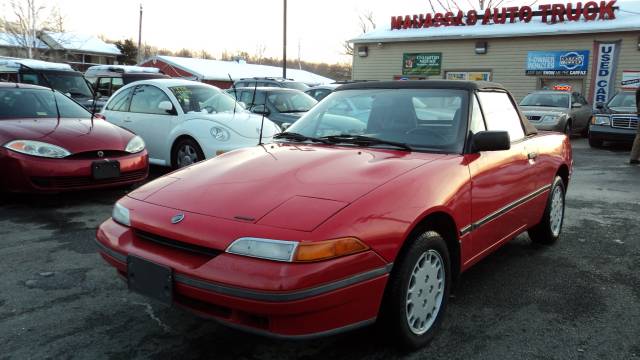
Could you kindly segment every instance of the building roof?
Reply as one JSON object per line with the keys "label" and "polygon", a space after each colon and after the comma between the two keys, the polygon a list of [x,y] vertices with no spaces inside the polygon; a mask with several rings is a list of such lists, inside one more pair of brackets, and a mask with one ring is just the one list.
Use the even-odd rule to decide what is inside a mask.
{"label": "building roof", "polygon": [[94,36],[88,35],[84,35],[73,33],[66,33],[46,32],[42,34],[41,39],[52,48],[73,51],[112,55],[116,56],[121,54],[120,50],[113,44],[109,44]]}
{"label": "building roof", "polygon": [[[590,33],[599,33],[633,31],[640,31],[640,1],[634,0],[619,0],[614,4],[620,8],[615,12],[616,19],[610,20],[598,20],[586,21],[582,18],[578,21],[566,21],[553,24],[542,22],[540,17],[533,17],[529,23],[519,22],[501,24],[483,25],[478,24],[471,26],[445,26],[425,28],[416,28],[396,30],[392,30],[390,24],[385,27],[374,30],[361,35],[351,40],[354,44],[365,43],[436,40],[445,40],[475,38],[488,38],[556,35]],[[481,18],[483,14],[477,14]]]}
{"label": "building roof", "polygon": [[[4,32],[0,32],[0,47],[23,47],[21,39],[13,34],[8,33]],[[36,39],[36,48],[43,49],[48,49],[48,46],[39,39]]]}
{"label": "building roof", "polygon": [[[200,80],[206,80],[229,81],[229,75],[233,81],[243,78],[262,77],[282,77],[282,69],[279,67],[264,65],[241,63],[234,61],[227,61],[191,58],[158,55],[147,60],[143,63],[154,65],[154,60],[158,60],[192,74]],[[303,70],[293,69],[287,68],[287,77],[291,79],[309,84],[322,84],[334,82],[334,80]]]}

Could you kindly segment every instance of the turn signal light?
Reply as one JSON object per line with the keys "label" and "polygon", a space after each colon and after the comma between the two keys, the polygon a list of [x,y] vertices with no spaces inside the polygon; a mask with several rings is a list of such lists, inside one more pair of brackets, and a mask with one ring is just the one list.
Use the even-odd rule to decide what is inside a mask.
{"label": "turn signal light", "polygon": [[368,250],[370,248],[355,237],[345,237],[336,239],[318,242],[300,243],[292,260],[295,262],[308,262],[324,260],[335,258]]}

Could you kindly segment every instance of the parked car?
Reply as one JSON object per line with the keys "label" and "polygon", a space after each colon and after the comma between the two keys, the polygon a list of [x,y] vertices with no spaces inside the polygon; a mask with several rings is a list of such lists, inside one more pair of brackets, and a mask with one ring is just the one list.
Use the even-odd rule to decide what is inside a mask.
{"label": "parked car", "polygon": [[589,144],[593,147],[601,147],[604,141],[613,142],[632,143],[638,128],[638,119],[636,103],[635,91],[629,90],[619,92],[611,98],[607,104],[597,103],[597,110],[592,119],[589,130]]}
{"label": "parked car", "polygon": [[160,78],[170,78],[169,76],[162,73],[158,68],[121,65],[97,65],[89,67],[85,73],[85,77],[92,86],[94,91],[99,92],[99,97],[105,101],[116,91],[123,86],[136,81]]}
{"label": "parked car", "polygon": [[87,109],[92,109],[94,102],[94,94],[82,73],[74,70],[67,64],[57,63],[28,59],[0,59],[0,81],[38,85],[55,89],[71,98]]}
{"label": "parked car", "polygon": [[233,86],[237,88],[244,87],[271,87],[288,88],[303,91],[307,90],[310,87],[301,82],[290,79],[281,78],[275,77],[254,77],[252,78],[244,78],[235,81]]}
{"label": "parked car", "polygon": [[[126,279],[130,289],[169,304],[175,304],[243,330],[287,338],[306,338],[337,333],[380,321],[388,335],[412,350],[424,345],[434,336],[442,321],[452,285],[461,273],[517,235],[527,230],[534,243],[551,244],[560,237],[564,213],[564,197],[571,173],[571,146],[567,135],[550,132],[538,133],[519,112],[511,95],[499,84],[462,81],[398,81],[344,85],[319,104],[267,146],[241,149],[152,181],[116,202],[112,216],[96,231],[100,255]],[[331,113],[331,107],[345,98],[371,98],[368,121]],[[433,110],[429,112],[417,110],[416,101]],[[419,115],[438,114],[438,119]]]}
{"label": "parked car", "polygon": [[[107,121],[127,129],[141,136],[146,142],[151,164],[179,168],[239,148],[258,144],[263,117],[248,112],[233,99],[218,88],[210,85],[192,81],[177,79],[154,79],[140,81],[124,86],[111,97],[101,113]],[[262,134],[264,141],[271,141],[271,137],[281,129],[265,118]]]}
{"label": "parked car", "polygon": [[586,137],[589,127],[589,123],[593,113],[592,108],[584,97],[578,93],[562,91],[537,91],[527,95],[520,103],[520,107],[527,118],[537,129],[563,132],[569,135],[580,134]]}
{"label": "parked car", "polygon": [[143,140],[128,131],[101,120],[93,119],[88,111],[58,91],[38,86],[12,83],[0,83],[0,167],[0,191],[19,192],[55,192],[129,185],[145,180],[148,173],[148,157]]}
{"label": "parked car", "polygon": [[315,105],[317,101],[299,90],[281,88],[265,87],[252,88],[232,88],[226,90],[227,94],[235,98],[242,103],[251,111],[258,114],[263,114],[283,129],[296,121]]}
{"label": "parked car", "polygon": [[342,84],[333,83],[333,84],[320,85],[312,87],[304,91],[308,95],[312,97],[318,101],[320,101],[334,91],[338,87]]}

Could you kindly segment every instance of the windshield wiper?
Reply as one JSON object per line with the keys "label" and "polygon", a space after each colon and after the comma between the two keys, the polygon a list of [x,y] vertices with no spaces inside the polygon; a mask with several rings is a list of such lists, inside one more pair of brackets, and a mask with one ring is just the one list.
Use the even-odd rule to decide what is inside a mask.
{"label": "windshield wiper", "polygon": [[309,137],[298,133],[288,132],[283,132],[273,136],[274,139],[283,139],[302,142],[303,141],[309,141],[322,143],[327,144],[333,143],[329,141],[324,139],[312,137]]}
{"label": "windshield wiper", "polygon": [[414,151],[408,144],[380,139],[361,135],[353,135],[343,134],[345,135],[340,135],[326,136],[319,139],[327,140],[333,143],[349,143],[361,146],[380,145],[389,145],[397,147],[409,151]]}
{"label": "windshield wiper", "polygon": [[307,109],[308,110],[302,109],[291,109],[293,110],[289,110],[281,111],[281,113],[293,113],[306,112],[309,110]]}

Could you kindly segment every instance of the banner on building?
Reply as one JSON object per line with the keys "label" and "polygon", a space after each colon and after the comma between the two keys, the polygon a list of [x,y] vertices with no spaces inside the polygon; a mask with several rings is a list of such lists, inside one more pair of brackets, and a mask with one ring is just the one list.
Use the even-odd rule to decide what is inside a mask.
{"label": "banner on building", "polygon": [[636,71],[624,70],[622,76],[621,84],[623,89],[636,89],[640,87],[640,71]]}
{"label": "banner on building", "polygon": [[442,53],[405,53],[403,56],[403,60],[402,75],[440,75],[441,71],[442,57]]}
{"label": "banner on building", "polygon": [[572,50],[568,51],[529,51],[527,56],[526,71],[526,75],[568,76],[584,76],[587,74],[589,61],[589,50]]}
{"label": "banner on building", "polygon": [[597,103],[607,103],[610,98],[613,94],[615,90],[616,71],[620,48],[620,41],[608,42],[600,42],[596,41],[594,44],[594,56],[591,91],[592,102],[595,109]]}

